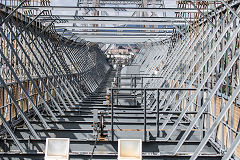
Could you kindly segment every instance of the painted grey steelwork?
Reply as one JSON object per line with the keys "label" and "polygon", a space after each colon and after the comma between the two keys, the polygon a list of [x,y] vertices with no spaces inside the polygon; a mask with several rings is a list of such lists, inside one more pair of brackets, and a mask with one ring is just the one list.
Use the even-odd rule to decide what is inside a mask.
{"label": "painted grey steelwork", "polygon": [[132,12],[136,11],[143,12],[162,12],[171,11],[179,13],[179,12],[196,13],[198,12],[198,10],[193,8],[147,8],[123,7],[89,7],[83,6],[85,7],[79,6],[81,7],[71,6],[24,6],[20,7],[23,9],[36,10],[45,10],[60,11],[64,10],[65,11],[70,11],[74,10],[85,11],[123,11]]}
{"label": "painted grey steelwork", "polygon": [[[117,139],[143,139],[143,159],[239,159],[240,127],[240,74],[239,41],[240,33],[239,15],[240,9],[238,0],[232,1],[177,1],[177,8],[166,8],[163,0],[136,0],[132,1],[98,0],[89,1],[77,0],[77,6],[50,6],[49,2],[34,3],[30,2],[0,4],[1,23],[0,32],[0,132],[0,157],[12,159],[44,159],[45,140],[50,137],[63,138],[70,138],[70,159],[116,159],[118,150],[117,145]],[[116,70],[110,67],[107,57],[109,50],[118,43],[127,45],[135,57],[125,68],[116,62]],[[75,15],[61,14],[55,11],[73,11]],[[169,11],[177,16],[167,16]],[[139,53],[135,48],[140,49]]]}
{"label": "painted grey steelwork", "polygon": [[[88,94],[95,91],[101,83],[110,68],[106,62],[107,61],[100,57],[103,56],[97,46],[87,48],[86,54],[92,54],[91,57],[86,57],[86,61],[90,61],[84,65],[86,66],[100,68],[96,73],[98,76],[98,82],[94,88],[89,87],[89,82],[80,85],[76,81],[81,77],[88,76],[89,78],[93,77],[91,70],[77,70],[79,71],[69,69],[69,65],[73,65],[72,60],[66,62],[65,54],[71,54],[72,51],[60,51],[64,48],[58,48],[59,43],[65,42],[64,40],[54,37],[54,34],[50,33],[39,24],[32,20],[26,27],[25,25],[26,21],[22,20],[20,16],[17,17],[10,14],[6,18],[2,9],[1,14],[2,27],[1,25],[1,45],[0,49],[2,63],[1,64],[1,84],[2,104],[7,107],[1,116],[1,122],[16,143],[21,152],[28,153],[28,148],[24,147],[11,129],[21,122],[22,118],[35,138],[36,139],[41,139],[36,131],[29,122],[30,118],[35,114],[37,114],[45,129],[51,129],[47,123],[48,120],[43,117],[42,112],[43,111],[49,115],[50,114],[54,121],[58,121],[56,111],[56,107],[60,114],[60,115],[64,115],[64,110],[66,111],[74,105],[81,103],[83,98]],[[71,45],[66,44],[68,47],[75,46],[78,55],[83,53],[78,51],[87,44],[81,43],[77,47],[75,42],[70,41]],[[31,82],[32,88],[25,86],[26,82]],[[95,55],[100,61],[91,62],[93,59]],[[11,56],[14,56],[17,63],[14,65]],[[5,104],[10,98],[12,102]],[[18,99],[20,93],[22,98]],[[16,65],[20,68],[17,70]],[[56,55],[54,58],[54,52]],[[17,111],[14,111],[16,107]],[[12,121],[17,121],[13,123]]]}

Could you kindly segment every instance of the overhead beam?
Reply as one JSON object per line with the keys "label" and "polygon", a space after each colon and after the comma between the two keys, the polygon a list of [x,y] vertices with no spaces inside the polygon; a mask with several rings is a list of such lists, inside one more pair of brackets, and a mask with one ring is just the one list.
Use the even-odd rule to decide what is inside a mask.
{"label": "overhead beam", "polygon": [[165,28],[158,28],[142,27],[143,28],[139,27],[101,27],[85,26],[74,26],[60,25],[56,25],[55,28],[60,29],[66,29],[64,28],[70,29],[87,30],[119,30],[123,31],[121,30],[137,31],[173,31],[173,27]]}
{"label": "overhead beam", "polygon": [[[130,38],[146,39],[157,38],[166,37],[166,35],[141,35],[142,36],[136,35],[103,35],[99,34],[93,35],[85,35],[75,34],[73,35],[76,36],[80,36],[80,38],[127,38],[132,39]],[[70,37],[74,34],[60,34],[63,36],[68,37]]]}
{"label": "overhead beam", "polygon": [[[103,38],[97,37],[93,38],[89,37],[90,38],[84,38],[84,40],[97,43],[102,43],[113,44],[117,44],[121,43],[122,44],[126,44],[141,43],[149,41],[149,39],[153,39],[154,38],[148,38],[148,39],[146,38],[105,38],[107,37]],[[162,37],[162,39],[166,39],[166,37]]]}
{"label": "overhead beam", "polygon": [[[104,4],[116,4],[131,5],[138,5],[142,4],[142,1],[140,0],[139,1],[133,0],[116,0],[118,1],[110,0],[106,0],[108,1],[101,0],[99,4],[101,5]],[[93,2],[89,1],[87,2],[80,2],[80,4],[86,4],[90,5],[88,4],[93,4]],[[162,7],[162,4],[160,3],[155,4],[158,6],[161,5]],[[151,5],[153,4],[149,2],[149,3],[146,4]]]}
{"label": "overhead beam", "polygon": [[[42,15],[37,19],[56,19],[54,18],[61,19],[59,18],[64,19],[72,20],[70,19],[87,20],[137,20],[158,21],[181,21],[185,22],[185,20],[181,18],[177,17],[142,17],[124,16],[82,16],[64,15]],[[187,21],[191,21],[193,19],[187,18],[186,19]],[[31,16],[34,17],[34,15]]]}
{"label": "overhead beam", "polygon": [[126,40],[122,39],[113,39],[115,40],[109,39],[93,38],[87,38],[84,40],[88,41],[98,43],[115,44],[129,44],[127,43],[133,44],[138,43],[142,43],[148,41],[145,39],[136,39],[138,38],[129,40],[124,39]]}
{"label": "overhead beam", "polygon": [[127,31],[129,32],[121,31],[123,32],[117,31],[76,31],[72,30],[74,31],[69,30],[67,31],[62,30],[60,31],[56,31],[61,34],[61,33],[70,34],[77,33],[79,35],[94,35],[98,34],[103,35],[114,35],[112,34],[119,35],[134,35],[138,36],[143,35],[157,35],[155,36],[160,35],[164,36],[166,35],[171,36],[172,34],[172,32],[164,33],[166,32],[135,32],[129,31],[131,32]]}
{"label": "overhead beam", "polygon": [[126,7],[90,7],[78,6],[80,7],[74,6],[24,6],[20,7],[23,9],[38,10],[43,10],[60,11],[71,11],[75,10],[84,11],[111,11],[116,12],[120,11],[127,12],[136,12],[134,11],[143,12],[157,12],[155,13],[164,12],[173,12],[177,13],[182,12],[192,13],[196,13],[200,12],[196,9],[194,8],[144,8]]}
{"label": "overhead beam", "polygon": [[51,21],[56,20],[56,22],[60,24],[64,23],[68,23],[85,24],[123,24],[140,25],[172,25],[173,22],[176,25],[184,25],[187,23],[184,21],[152,21],[138,21],[120,20],[89,20],[71,19],[45,19],[41,21],[44,22],[53,22]]}

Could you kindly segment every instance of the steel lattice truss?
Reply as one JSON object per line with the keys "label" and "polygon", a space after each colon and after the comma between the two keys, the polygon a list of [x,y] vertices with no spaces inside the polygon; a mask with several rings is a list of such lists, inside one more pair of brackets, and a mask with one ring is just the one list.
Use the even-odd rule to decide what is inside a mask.
{"label": "steel lattice truss", "polygon": [[[224,155],[223,159],[229,159],[233,153],[239,156],[239,150],[237,147],[240,142],[239,135],[239,95],[240,91],[239,78],[239,31],[240,27],[238,21],[239,6],[236,8],[217,15],[215,21],[215,28],[208,23],[204,23],[197,28],[183,35],[181,33],[181,37],[174,45],[171,43],[161,43],[157,42],[142,44],[140,54],[135,58],[134,63],[141,65],[141,69],[142,73],[149,73],[153,74],[157,71],[157,76],[162,76],[162,79],[153,79],[145,82],[145,86],[151,88],[157,87],[197,88],[196,91],[160,91],[160,103],[159,105],[149,100],[151,110],[169,111],[173,112],[177,111],[181,111],[181,113],[165,137],[160,141],[165,141],[170,140],[173,134],[180,125],[181,120],[186,119],[190,124],[172,151],[172,154],[177,154],[185,141],[191,134],[192,129],[196,129],[205,130],[201,142],[190,159],[196,159],[207,142],[213,143]],[[157,126],[161,129],[168,128],[167,123],[174,114],[162,115],[158,115],[160,119],[165,119],[163,125]],[[187,112],[193,112],[196,111],[196,115],[187,114]],[[157,93],[154,92],[149,95],[156,97]],[[147,82],[151,81],[150,86]]]}
{"label": "steel lattice truss", "polygon": [[[43,158],[45,140],[49,137],[69,137],[71,141],[70,150],[71,158],[82,159],[115,159],[117,152],[117,139],[128,138],[138,138],[143,140],[143,153],[144,159],[224,159],[240,159],[240,153],[240,59],[239,40],[240,26],[240,9],[238,0],[232,1],[177,1],[177,8],[166,8],[163,0],[141,0],[127,1],[103,0],[97,1],[77,0],[77,6],[51,6],[49,1],[25,1],[11,0],[0,3],[0,73],[0,100],[1,108],[0,112],[1,132],[0,157],[39,159]],[[141,74],[124,75],[117,71],[112,71],[104,55],[112,45],[120,43],[128,44],[133,51],[132,43],[141,49],[129,66],[139,66]],[[131,81],[130,87],[124,87],[126,79]],[[105,87],[111,88],[109,93],[105,94]],[[127,106],[121,99],[125,102],[135,102]],[[62,11],[69,11],[69,14],[61,14]]]}
{"label": "steel lattice truss", "polygon": [[[53,33],[39,23],[34,21],[29,22],[28,19],[24,19],[20,13],[13,18],[6,19],[6,13],[11,11],[8,7],[1,11],[1,21],[6,20],[2,25],[0,29],[1,35],[0,41],[1,73],[0,79],[1,85],[1,95],[2,111],[0,115],[1,123],[14,140],[18,147],[23,152],[27,151],[20,143],[14,134],[11,125],[15,125],[23,119],[34,138],[41,139],[29,121],[29,117],[36,114],[45,128],[50,128],[45,119],[39,111],[43,110],[47,111],[52,118],[56,120],[56,112],[61,115],[72,106],[81,102],[84,97],[93,92],[99,87],[110,68],[97,44],[84,42],[82,43],[72,41]],[[1,3],[1,8],[5,7]],[[12,121],[10,125],[7,121]]]}

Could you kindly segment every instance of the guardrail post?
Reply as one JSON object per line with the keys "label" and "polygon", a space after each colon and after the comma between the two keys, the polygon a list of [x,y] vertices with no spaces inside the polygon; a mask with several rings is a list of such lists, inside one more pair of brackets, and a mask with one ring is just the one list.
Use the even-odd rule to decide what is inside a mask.
{"label": "guardrail post", "polygon": [[159,89],[157,89],[157,119],[156,124],[157,122],[156,127],[157,137],[159,137],[159,102],[160,104],[159,99]]}
{"label": "guardrail post", "polygon": [[113,125],[114,111],[114,100],[113,95],[114,97],[113,89],[111,89],[111,127],[112,137],[111,138],[113,142],[114,140],[114,132]]}
{"label": "guardrail post", "polygon": [[144,88],[144,142],[146,142],[146,133],[147,135],[146,131],[146,127],[147,129],[146,124],[146,113],[147,115],[146,111],[147,101],[146,103],[147,97],[146,99],[147,93],[146,95],[147,92]]}

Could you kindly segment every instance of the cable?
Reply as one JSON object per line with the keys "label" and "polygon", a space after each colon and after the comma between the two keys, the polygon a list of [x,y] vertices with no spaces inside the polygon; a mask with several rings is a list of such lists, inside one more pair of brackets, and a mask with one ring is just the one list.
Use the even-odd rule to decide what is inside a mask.
{"label": "cable", "polygon": [[97,128],[97,133],[96,137],[92,151],[91,155],[90,160],[92,160],[93,156],[96,146],[96,145],[98,138],[99,130]]}

